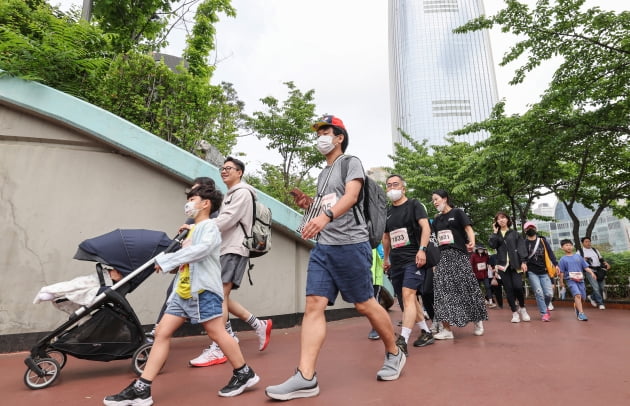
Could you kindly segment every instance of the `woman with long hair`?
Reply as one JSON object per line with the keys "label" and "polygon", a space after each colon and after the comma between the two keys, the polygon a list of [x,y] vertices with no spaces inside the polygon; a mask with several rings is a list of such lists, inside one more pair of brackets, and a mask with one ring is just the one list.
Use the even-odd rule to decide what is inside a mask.
{"label": "woman with long hair", "polygon": [[440,260],[434,271],[434,281],[435,317],[437,321],[442,323],[442,331],[434,335],[435,339],[445,340],[455,338],[450,326],[464,327],[467,323],[474,322],[474,334],[479,336],[484,334],[483,320],[488,320],[487,311],[480,288],[473,273],[469,255],[475,246],[475,236],[469,218],[462,209],[454,208],[447,191],[437,190],[432,193],[432,201],[438,212],[433,222],[433,227],[436,233],[441,253]]}
{"label": "woman with long hair", "polygon": [[527,322],[531,320],[529,315],[526,310],[525,305],[522,274],[527,271],[527,251],[523,237],[515,230],[511,228],[512,222],[508,215],[503,212],[499,212],[494,216],[493,228],[494,232],[489,239],[489,246],[497,250],[496,266],[504,286],[508,303],[513,313],[511,323],[518,323],[522,321]]}

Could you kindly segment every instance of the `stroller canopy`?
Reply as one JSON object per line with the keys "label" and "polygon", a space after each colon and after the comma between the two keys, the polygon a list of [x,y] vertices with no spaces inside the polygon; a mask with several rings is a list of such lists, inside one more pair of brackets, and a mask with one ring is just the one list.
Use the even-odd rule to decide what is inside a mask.
{"label": "stroller canopy", "polygon": [[[100,236],[85,240],[80,245],[73,259],[97,262],[113,267],[124,275],[129,274],[167,248],[172,241],[164,232],[140,229],[117,229]],[[150,266],[148,269],[132,279],[132,290],[154,271]]]}

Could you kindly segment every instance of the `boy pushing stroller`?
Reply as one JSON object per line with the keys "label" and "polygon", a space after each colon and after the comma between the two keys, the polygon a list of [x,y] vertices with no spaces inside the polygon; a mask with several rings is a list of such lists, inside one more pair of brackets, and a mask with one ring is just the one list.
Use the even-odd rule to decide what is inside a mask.
{"label": "boy pushing stroller", "polygon": [[219,257],[220,233],[215,223],[209,219],[211,213],[219,208],[222,200],[222,193],[206,186],[195,187],[187,196],[188,200],[185,206],[185,214],[194,220],[194,224],[187,227],[189,232],[181,250],[171,254],[164,254],[156,257],[155,266],[156,271],[168,272],[179,267],[178,275],[163,318],[158,325],[154,343],[147,363],[141,376],[118,394],[105,397],[103,403],[107,406],[134,405],[152,405],[151,385],[168,356],[172,334],[188,319],[192,323],[201,323],[210,338],[217,342],[234,368],[233,375],[228,384],[218,391],[219,396],[229,397],[239,395],[247,388],[256,384],[260,379],[246,363],[237,342],[228,335],[222,321],[222,310],[223,292]]}

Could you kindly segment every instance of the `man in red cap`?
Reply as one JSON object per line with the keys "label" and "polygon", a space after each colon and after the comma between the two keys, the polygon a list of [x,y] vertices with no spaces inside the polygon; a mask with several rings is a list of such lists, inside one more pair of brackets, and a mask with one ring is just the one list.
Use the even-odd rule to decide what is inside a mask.
{"label": "man in red cap", "polygon": [[[311,126],[317,133],[317,148],[326,158],[326,166],[318,177],[318,197],[314,200],[298,191],[294,191],[296,204],[307,210],[306,221],[301,231],[302,239],[316,239],[317,243],[311,252],[307,272],[305,313],[302,321],[300,358],[296,373],[282,384],[266,387],[266,395],[273,399],[282,400],[319,395],[315,365],[326,336],[326,325],[325,310],[328,305],[333,305],[338,294],[347,302],[352,303],[359,312],[366,316],[383,341],[386,352],[384,365],[377,373],[377,380],[394,380],[398,378],[406,362],[406,355],[397,344],[392,325],[386,310],[375,300],[371,277],[372,250],[369,241],[368,229],[361,213],[355,218],[352,208],[359,200],[365,175],[360,160],[352,156],[343,156],[348,144],[348,134],[342,120],[332,115],[327,115]],[[343,158],[349,160],[344,179],[340,162]]]}

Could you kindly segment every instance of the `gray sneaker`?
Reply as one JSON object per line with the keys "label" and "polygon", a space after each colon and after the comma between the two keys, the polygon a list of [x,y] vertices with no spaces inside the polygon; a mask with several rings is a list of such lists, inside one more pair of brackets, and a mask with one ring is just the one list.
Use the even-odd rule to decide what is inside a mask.
{"label": "gray sneaker", "polygon": [[398,379],[406,362],[406,356],[401,348],[399,348],[398,354],[394,355],[388,352],[386,354],[384,363],[382,367],[377,374],[377,380],[389,381]]}
{"label": "gray sneaker", "polygon": [[298,369],[295,374],[288,379],[283,384],[272,386],[268,386],[265,391],[266,394],[269,398],[277,400],[288,400],[297,398],[313,397],[319,395],[319,388],[316,375],[310,380],[305,379],[302,374]]}

